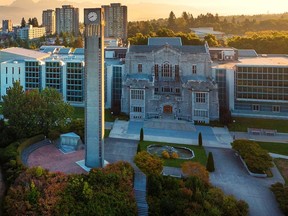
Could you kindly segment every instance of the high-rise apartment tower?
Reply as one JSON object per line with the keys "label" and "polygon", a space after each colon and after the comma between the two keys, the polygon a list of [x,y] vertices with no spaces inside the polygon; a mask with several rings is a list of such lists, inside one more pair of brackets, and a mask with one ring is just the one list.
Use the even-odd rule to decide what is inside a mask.
{"label": "high-rise apartment tower", "polygon": [[128,24],[127,17],[127,6],[124,6],[119,3],[113,3],[109,5],[103,5],[102,8],[104,8],[105,22],[105,37],[120,38],[125,41],[127,40],[127,28]]}
{"label": "high-rise apartment tower", "polygon": [[55,11],[50,9],[43,11],[42,16],[42,24],[45,28],[46,34],[55,34],[56,28],[56,20]]}
{"label": "high-rise apartment tower", "polygon": [[77,8],[75,8],[71,5],[63,5],[62,8],[56,8],[56,30],[57,34],[61,34],[59,33],[64,32],[72,33],[76,36],[78,35],[79,31],[79,9]]}

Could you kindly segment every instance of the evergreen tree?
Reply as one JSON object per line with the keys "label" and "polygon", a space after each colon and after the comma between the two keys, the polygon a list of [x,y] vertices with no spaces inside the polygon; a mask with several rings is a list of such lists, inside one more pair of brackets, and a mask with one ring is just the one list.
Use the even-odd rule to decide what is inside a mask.
{"label": "evergreen tree", "polygon": [[142,129],[141,127],[140,134],[140,141],[143,141],[144,137],[143,127]]}
{"label": "evergreen tree", "polygon": [[212,172],[216,171],[215,170],[214,163],[213,155],[211,151],[210,153],[209,151],[208,158],[206,166],[207,171]]}
{"label": "evergreen tree", "polygon": [[31,21],[31,25],[34,27],[39,27],[38,21],[36,17],[34,17]]}
{"label": "evergreen tree", "polygon": [[25,27],[26,25],[26,20],[25,22],[24,16],[21,21],[21,28]]}
{"label": "evergreen tree", "polygon": [[175,30],[176,26],[176,17],[173,11],[171,11],[169,15],[168,21],[168,25],[166,26],[170,29]]}
{"label": "evergreen tree", "polygon": [[199,147],[202,147],[202,136],[201,131],[198,135],[198,143]]}

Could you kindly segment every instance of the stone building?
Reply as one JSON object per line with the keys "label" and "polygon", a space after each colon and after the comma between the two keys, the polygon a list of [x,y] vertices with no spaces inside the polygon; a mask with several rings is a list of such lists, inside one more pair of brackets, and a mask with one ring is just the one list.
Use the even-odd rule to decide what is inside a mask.
{"label": "stone building", "polygon": [[209,48],[207,44],[199,46],[190,46],[182,45],[181,38],[150,38],[147,45],[134,45],[129,46],[126,54],[125,65],[125,74],[123,79],[121,109],[125,113],[130,114],[130,120],[137,119],[142,120],[152,118],[161,118],[185,120],[191,121],[206,122],[219,118],[218,88],[216,83],[212,78],[211,60],[209,52]]}

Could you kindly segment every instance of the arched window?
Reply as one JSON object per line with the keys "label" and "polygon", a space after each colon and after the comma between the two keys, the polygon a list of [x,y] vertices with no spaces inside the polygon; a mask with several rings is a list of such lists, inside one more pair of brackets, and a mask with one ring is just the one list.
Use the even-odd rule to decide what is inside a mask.
{"label": "arched window", "polygon": [[162,77],[172,77],[172,65],[169,64],[169,62],[165,62],[162,66]]}

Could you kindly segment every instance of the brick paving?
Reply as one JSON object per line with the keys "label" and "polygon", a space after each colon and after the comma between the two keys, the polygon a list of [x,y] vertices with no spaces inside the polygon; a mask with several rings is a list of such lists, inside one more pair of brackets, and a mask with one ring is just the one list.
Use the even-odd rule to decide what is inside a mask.
{"label": "brick paving", "polygon": [[56,172],[63,172],[68,174],[73,173],[88,173],[78,165],[76,163],[77,161],[82,160],[84,159],[85,151],[86,150],[80,150],[66,154],[63,154],[55,145],[51,144],[50,144],[37,149],[30,154],[28,158],[28,166],[31,167],[40,166],[51,171]]}

